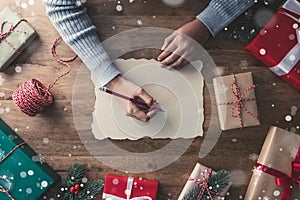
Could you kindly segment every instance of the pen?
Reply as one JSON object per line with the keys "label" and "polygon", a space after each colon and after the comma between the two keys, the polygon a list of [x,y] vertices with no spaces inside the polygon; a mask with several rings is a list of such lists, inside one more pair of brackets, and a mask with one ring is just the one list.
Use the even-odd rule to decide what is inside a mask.
{"label": "pen", "polygon": [[146,107],[146,108],[150,108],[149,107],[146,103],[130,97],[128,97],[119,93],[115,92],[104,87],[100,87],[99,90],[107,93],[124,99],[130,101],[135,104]]}

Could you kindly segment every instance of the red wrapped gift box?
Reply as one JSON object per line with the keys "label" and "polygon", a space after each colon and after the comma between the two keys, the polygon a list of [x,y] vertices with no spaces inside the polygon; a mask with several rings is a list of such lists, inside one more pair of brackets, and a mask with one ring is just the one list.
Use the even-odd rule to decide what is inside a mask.
{"label": "red wrapped gift box", "polygon": [[127,177],[119,176],[109,174],[107,175],[106,175],[104,187],[103,192],[102,200],[155,200],[156,198],[157,191],[158,187],[158,182],[149,180],[145,180],[140,178],[139,179],[131,177]]}
{"label": "red wrapped gift box", "polygon": [[300,2],[296,0],[288,0],[278,11],[260,32],[253,40],[250,44],[249,44],[244,48],[247,50],[263,63],[269,67],[269,69],[279,76],[295,88],[300,91],[300,21]]}

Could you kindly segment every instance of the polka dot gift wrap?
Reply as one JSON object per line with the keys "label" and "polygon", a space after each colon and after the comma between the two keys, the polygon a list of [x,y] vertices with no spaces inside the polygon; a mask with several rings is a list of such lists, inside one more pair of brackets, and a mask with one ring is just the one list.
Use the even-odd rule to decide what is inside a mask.
{"label": "polka dot gift wrap", "polygon": [[9,127],[0,117],[0,200],[13,200],[11,199],[19,200],[35,200],[42,196],[45,191],[59,179],[59,177],[54,170],[49,167],[44,161],[43,159],[35,159],[39,156]]}

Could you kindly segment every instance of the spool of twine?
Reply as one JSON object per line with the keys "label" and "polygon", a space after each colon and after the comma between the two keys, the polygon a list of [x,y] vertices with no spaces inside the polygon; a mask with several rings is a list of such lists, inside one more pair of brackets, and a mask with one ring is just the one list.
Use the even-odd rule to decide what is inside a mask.
{"label": "spool of twine", "polygon": [[77,56],[72,57],[74,58],[64,60],[57,56],[55,48],[58,43],[61,39],[61,37],[57,37],[52,46],[51,51],[53,58],[58,62],[68,67],[67,71],[56,78],[53,83],[46,87],[46,86],[36,79],[32,79],[21,84],[19,88],[15,90],[13,94],[12,93],[12,98],[14,102],[19,108],[22,112],[30,116],[35,116],[46,108],[53,103],[53,97],[50,91],[51,89],[56,83],[60,78],[70,73],[71,67],[67,62],[70,62],[76,59]]}

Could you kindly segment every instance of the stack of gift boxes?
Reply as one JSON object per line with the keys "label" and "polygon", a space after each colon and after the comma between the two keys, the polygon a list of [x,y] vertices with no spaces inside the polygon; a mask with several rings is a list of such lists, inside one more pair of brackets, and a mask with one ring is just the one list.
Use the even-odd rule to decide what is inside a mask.
{"label": "stack of gift boxes", "polygon": [[[246,200],[260,199],[264,196],[271,196],[277,199],[288,200],[300,197],[300,190],[297,186],[300,182],[300,136],[276,127],[270,127],[258,160],[254,168],[245,198]],[[296,89],[300,91],[300,26],[300,3],[296,0],[288,0],[278,11],[270,21],[250,44],[246,46],[247,50],[263,63],[274,73],[279,76]],[[0,119],[0,200],[23,199],[37,199],[52,185],[60,178],[45,162],[37,162],[32,158],[38,155],[10,128]],[[227,130],[259,125],[259,120],[255,92],[256,85],[253,81],[252,72],[237,74],[214,78],[213,82],[220,125],[221,130]],[[9,8],[5,8],[0,15],[3,27],[0,45],[1,50],[0,61],[0,71],[5,70],[25,47],[36,37],[36,33],[29,24]],[[158,182],[154,181],[113,175],[106,176],[102,200],[117,199],[153,200],[157,197]],[[215,190],[210,183],[210,178],[217,173],[207,167],[197,163],[193,171],[189,177],[178,199],[182,200],[193,199],[223,199],[232,184],[228,178],[221,190]],[[196,195],[191,193],[198,188]]]}

